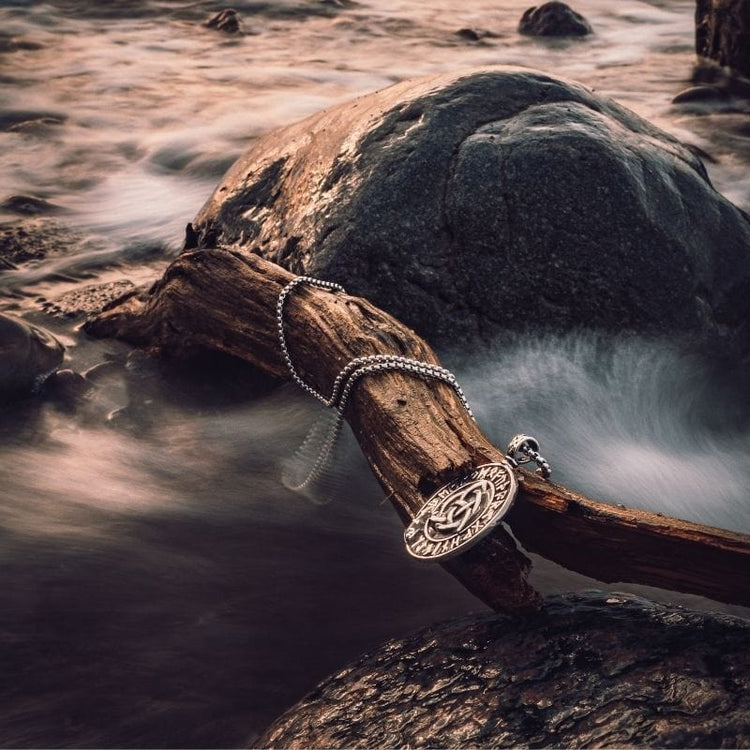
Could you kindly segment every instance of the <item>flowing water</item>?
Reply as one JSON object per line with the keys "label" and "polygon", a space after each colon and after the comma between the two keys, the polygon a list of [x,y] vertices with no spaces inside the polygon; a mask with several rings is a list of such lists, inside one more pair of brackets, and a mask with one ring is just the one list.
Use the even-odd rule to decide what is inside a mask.
{"label": "flowing water", "polygon": [[[0,273],[0,309],[46,325],[67,345],[67,366],[90,375],[96,391],[76,411],[34,400],[4,407],[0,417],[0,746],[215,747],[245,743],[319,679],[383,639],[481,606],[441,571],[409,562],[401,547],[399,523],[354,447],[345,444],[336,470],[342,489],[323,507],[284,489],[279,472],[315,417],[314,408],[291,387],[258,393],[250,372],[224,367],[218,384],[210,363],[187,372],[114,343],[88,340],[71,321],[44,315],[41,306],[88,283],[127,279],[139,285],[157,277],[181,246],[183,232],[223,172],[257,135],[345,99],[414,75],[496,63],[531,66],[569,76],[615,98],[706,153],[713,183],[742,208],[750,208],[750,145],[746,113],[669,104],[689,83],[692,64],[692,0],[577,0],[596,32],[589,40],[544,41],[519,36],[514,29],[526,3],[490,0],[385,0],[342,4],[303,0],[232,3],[243,17],[244,36],[228,36],[202,25],[222,3],[145,0],[110,2],[3,0],[0,11],[0,219],[16,219],[21,195],[42,201],[29,206],[73,236],[49,254]],[[750,531],[748,410],[735,387],[669,343],[579,336],[526,340],[452,361],[483,428],[500,446],[519,429],[537,435],[560,480],[587,494],[732,529]],[[582,585],[575,577],[539,562],[537,582],[546,590]],[[477,42],[455,35],[462,27],[493,32]]]}

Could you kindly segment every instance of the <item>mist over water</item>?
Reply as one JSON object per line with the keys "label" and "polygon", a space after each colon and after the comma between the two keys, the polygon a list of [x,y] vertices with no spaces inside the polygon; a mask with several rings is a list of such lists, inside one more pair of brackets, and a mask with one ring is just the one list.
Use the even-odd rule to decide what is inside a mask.
{"label": "mist over water", "polygon": [[512,433],[525,432],[537,437],[554,469],[554,479],[589,496],[723,528],[750,532],[750,504],[747,489],[750,478],[750,435],[747,430],[748,406],[741,382],[731,383],[719,372],[709,370],[707,363],[666,341],[646,341],[635,338],[608,340],[590,333],[523,340],[501,346],[465,365],[465,391],[473,397],[478,421],[496,445],[505,446]]}
{"label": "mist over water", "polygon": [[[693,0],[575,2],[597,32],[587,40],[534,40],[515,33],[525,3],[506,1],[389,0],[338,7],[314,0],[224,3],[135,0],[113,3],[20,1],[0,3],[0,221],[22,218],[13,196],[33,199],[32,216],[55,240],[47,254],[0,272],[0,308],[49,328],[67,347],[65,366],[86,374],[94,389],[76,408],[36,399],[0,406],[0,665],[0,746],[225,747],[251,742],[270,720],[329,673],[382,640],[482,606],[440,570],[410,561],[403,550],[400,524],[349,436],[344,435],[322,507],[284,487],[281,474],[319,413],[291,387],[260,391],[251,372],[223,362],[189,367],[157,362],[118,343],[88,340],[73,321],[44,315],[42,306],[87,284],[127,279],[140,286],[156,279],[182,246],[183,232],[228,166],[261,134],[340,101],[415,75],[497,63],[531,66],[573,78],[620,101],[713,157],[707,165],[715,186],[743,208],[750,208],[750,151],[739,113],[673,107],[670,99],[688,85],[693,61]],[[447,355],[486,433],[500,446],[520,431],[537,436],[559,482],[591,496],[731,529],[750,531],[748,390],[673,343],[580,334],[506,341],[464,357]],[[202,25],[219,8],[232,6],[242,14],[245,36],[225,36]],[[580,586],[565,572],[536,560],[542,588]],[[455,35],[463,27],[492,32],[475,43]]]}

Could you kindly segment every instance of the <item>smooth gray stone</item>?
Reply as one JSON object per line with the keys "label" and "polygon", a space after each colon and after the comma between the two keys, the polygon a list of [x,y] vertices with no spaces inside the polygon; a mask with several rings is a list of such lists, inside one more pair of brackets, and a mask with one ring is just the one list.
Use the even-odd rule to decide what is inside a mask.
{"label": "smooth gray stone", "polygon": [[593,329],[608,332],[685,337],[733,355],[750,353],[750,223],[746,215],[713,190],[700,160],[677,140],[619,105],[575,83],[532,70],[500,67],[409,80],[338,106],[261,138],[231,167],[188,231],[186,249],[228,246],[241,252],[255,252],[294,271],[340,282],[353,294],[363,295],[409,325],[435,345],[471,344],[508,331]]}
{"label": "smooth gray stone", "polygon": [[63,359],[64,347],[48,332],[25,321],[0,313],[0,400],[28,393],[41,384],[44,378],[57,368]]}

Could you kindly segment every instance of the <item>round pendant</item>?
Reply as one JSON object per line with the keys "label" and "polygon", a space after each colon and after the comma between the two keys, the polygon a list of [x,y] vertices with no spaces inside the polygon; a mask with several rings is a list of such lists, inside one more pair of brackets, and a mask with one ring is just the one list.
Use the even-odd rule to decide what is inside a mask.
{"label": "round pendant", "polygon": [[517,492],[517,482],[514,470],[505,462],[486,464],[478,467],[464,478],[450,482],[434,493],[417,514],[405,530],[404,535],[407,551],[416,558],[429,561],[442,560],[464,552],[494,528],[511,508]]}

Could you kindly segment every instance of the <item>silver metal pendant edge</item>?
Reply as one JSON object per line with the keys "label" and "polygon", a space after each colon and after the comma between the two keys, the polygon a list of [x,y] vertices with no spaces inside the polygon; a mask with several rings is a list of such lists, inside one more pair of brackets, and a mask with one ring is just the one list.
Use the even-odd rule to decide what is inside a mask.
{"label": "silver metal pendant edge", "polygon": [[[404,531],[404,540],[407,551],[412,558],[425,562],[442,562],[456,557],[465,552],[490,533],[503,519],[513,506],[518,490],[518,480],[513,466],[507,460],[478,466],[462,478],[450,481],[434,492],[417,513]],[[435,524],[435,512],[441,503],[450,502],[450,498],[466,488],[483,480],[486,473],[492,473],[492,469],[500,469],[507,480],[507,486],[499,486],[493,481],[494,492],[487,502],[490,508],[482,508],[461,527],[456,534],[440,542],[432,542],[438,548],[436,553],[422,554],[415,550],[413,540],[421,533],[424,538],[427,525],[431,520]],[[425,551],[431,550],[430,543],[420,539],[416,545]],[[440,515],[439,520],[445,520]]]}

